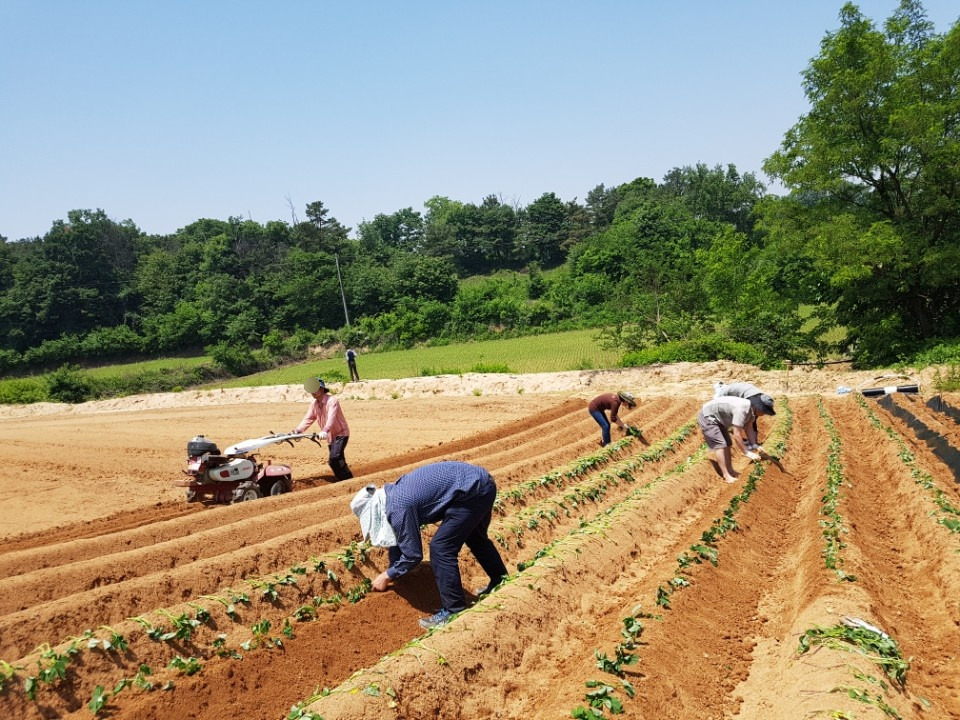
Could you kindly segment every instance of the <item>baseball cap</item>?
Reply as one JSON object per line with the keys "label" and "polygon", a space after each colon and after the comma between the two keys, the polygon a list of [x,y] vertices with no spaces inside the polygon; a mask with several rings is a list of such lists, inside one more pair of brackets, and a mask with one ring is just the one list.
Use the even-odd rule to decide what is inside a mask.
{"label": "baseball cap", "polygon": [[758,404],[768,415],[775,415],[774,401],[772,397],[766,394],[760,394],[758,397]]}

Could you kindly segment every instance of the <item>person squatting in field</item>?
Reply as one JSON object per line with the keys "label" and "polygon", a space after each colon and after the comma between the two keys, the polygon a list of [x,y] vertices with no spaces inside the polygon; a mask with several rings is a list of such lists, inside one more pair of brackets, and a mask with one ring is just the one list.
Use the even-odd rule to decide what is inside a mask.
{"label": "person squatting in field", "polygon": [[[636,401],[631,393],[623,391],[602,394],[592,399],[588,406],[589,413],[600,426],[601,430],[601,439],[600,444],[603,448],[611,443],[611,423],[617,425],[623,432],[627,432],[629,426],[617,416],[622,404],[626,404],[631,409],[636,407]],[[611,413],[608,420],[606,413]]]}
{"label": "person squatting in field", "polygon": [[489,593],[507,576],[507,569],[488,532],[497,491],[495,481],[486,469],[458,461],[443,461],[419,467],[380,489],[370,484],[357,493],[349,505],[359,520],[363,537],[375,545],[388,548],[389,566],[372,581],[374,591],[385,591],[395,581],[407,574],[421,563],[424,555],[420,527],[427,524],[440,523],[430,543],[430,563],[443,607],[430,617],[420,619],[419,624],[426,629],[442,626],[467,606],[458,561],[459,552],[465,544],[489,577],[488,585],[474,592],[478,596]]}
{"label": "person squatting in field", "polygon": [[[715,386],[714,399],[725,396],[739,397],[749,400],[755,411],[755,415],[764,413],[766,407],[772,408],[774,404],[773,398],[751,383],[745,382],[736,382],[729,385],[719,381]],[[764,448],[760,444],[756,416],[753,423],[753,429],[757,439],[758,451],[762,452]]]}
{"label": "person squatting in field", "polygon": [[329,447],[329,465],[337,480],[345,480],[353,477],[344,456],[345,448],[349,439],[349,428],[337,398],[330,395],[323,380],[319,378],[309,378],[304,384],[304,388],[313,398],[307,412],[297,427],[290,433],[303,433],[315,420],[320,428],[320,437],[327,440]]}
{"label": "person squatting in field", "polygon": [[731,454],[731,439],[750,460],[757,461],[763,457],[757,451],[759,447],[756,434],[756,413],[775,415],[772,399],[768,404],[761,404],[756,408],[748,399],[732,396],[722,396],[706,402],[699,412],[697,419],[710,453],[709,459],[716,472],[728,483],[735,482],[739,475],[732,467]]}

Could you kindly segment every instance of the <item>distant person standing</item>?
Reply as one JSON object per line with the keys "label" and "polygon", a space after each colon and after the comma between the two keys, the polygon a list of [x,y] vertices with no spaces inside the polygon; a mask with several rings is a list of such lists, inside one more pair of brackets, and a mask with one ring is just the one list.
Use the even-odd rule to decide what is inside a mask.
{"label": "distant person standing", "polygon": [[351,381],[354,382],[359,382],[360,380],[356,364],[356,352],[352,349],[347,349],[346,354],[346,359],[350,373]]}
{"label": "distant person standing", "polygon": [[303,433],[315,420],[320,428],[320,437],[327,440],[329,447],[329,465],[337,480],[345,480],[353,477],[344,457],[345,448],[348,442],[350,432],[338,399],[330,395],[323,380],[319,378],[309,378],[304,384],[304,388],[313,398],[311,405],[300,423],[291,433]]}
{"label": "distant person standing", "polygon": [[[637,405],[632,393],[622,391],[615,393],[607,393],[597,396],[589,403],[588,410],[593,419],[601,426],[601,440],[600,444],[603,448],[611,443],[610,429],[612,424],[616,424],[622,431],[627,432],[629,426],[619,418],[618,413],[622,405],[626,404],[629,408],[633,408]],[[606,412],[610,413],[608,421]]]}

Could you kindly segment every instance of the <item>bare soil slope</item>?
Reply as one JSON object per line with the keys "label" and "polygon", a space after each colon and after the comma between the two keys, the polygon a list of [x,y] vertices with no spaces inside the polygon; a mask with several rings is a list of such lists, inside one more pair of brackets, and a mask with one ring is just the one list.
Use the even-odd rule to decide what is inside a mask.
{"label": "bare soil slope", "polygon": [[[960,505],[956,397],[928,404],[925,396],[891,394],[879,401],[837,394],[835,388],[898,384],[876,374],[801,370],[765,374],[722,363],[626,371],[435,378],[350,384],[339,391],[353,434],[346,453],[356,478],[333,483],[322,452],[308,443],[270,449],[269,456],[294,467],[296,489],[288,495],[215,508],[187,504],[170,482],[181,473],[187,439],[201,433],[225,444],[294,426],[307,406],[300,387],[147,396],[83,405],[0,408],[0,436],[8,463],[0,509],[0,717],[259,718],[564,717],[580,705],[620,703],[631,718],[844,717],[960,718],[960,626]],[[363,548],[347,502],[363,484],[388,482],[417,465],[449,458],[482,464],[497,478],[500,497],[491,529],[513,577],[437,633],[423,634],[415,620],[437,608],[438,600],[428,562],[389,593],[369,593],[369,580],[387,565],[384,550]],[[741,482],[723,485],[704,460],[695,415],[715,380],[753,380],[779,398],[777,417],[763,419],[761,433],[782,462],[752,465],[736,456]],[[802,635],[840,626],[843,618],[857,618],[886,632],[904,660],[883,666],[839,642],[797,652]],[[644,440],[619,436],[604,450],[584,405],[593,394],[628,387],[641,401],[626,419],[644,429]],[[461,560],[466,588],[483,583],[483,574],[466,552]]]}

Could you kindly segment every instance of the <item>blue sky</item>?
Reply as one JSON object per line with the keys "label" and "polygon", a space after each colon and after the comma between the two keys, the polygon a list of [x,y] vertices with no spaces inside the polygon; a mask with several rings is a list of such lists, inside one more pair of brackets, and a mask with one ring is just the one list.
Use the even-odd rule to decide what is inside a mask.
{"label": "blue sky", "polygon": [[[839,27],[840,0],[785,3],[768,0],[653,0],[579,2],[526,0],[372,2],[169,0],[4,0],[0,5],[0,234],[12,240],[41,235],[72,209],[102,209],[114,220],[130,219],[147,233],[170,233],[200,218],[248,217],[259,222],[291,220],[291,204],[301,220],[307,203],[319,200],[347,227],[409,206],[418,211],[435,194],[474,204],[491,194],[525,206],[546,192],[582,202],[590,188],[648,177],[660,181],[671,168],[699,163],[732,165],[765,181],[760,164],[778,147],[786,130],[807,110],[800,77],[826,32]],[[924,5],[938,32],[945,32],[960,16],[955,0],[927,0]],[[898,0],[872,0],[855,3],[879,25],[897,8]]]}

